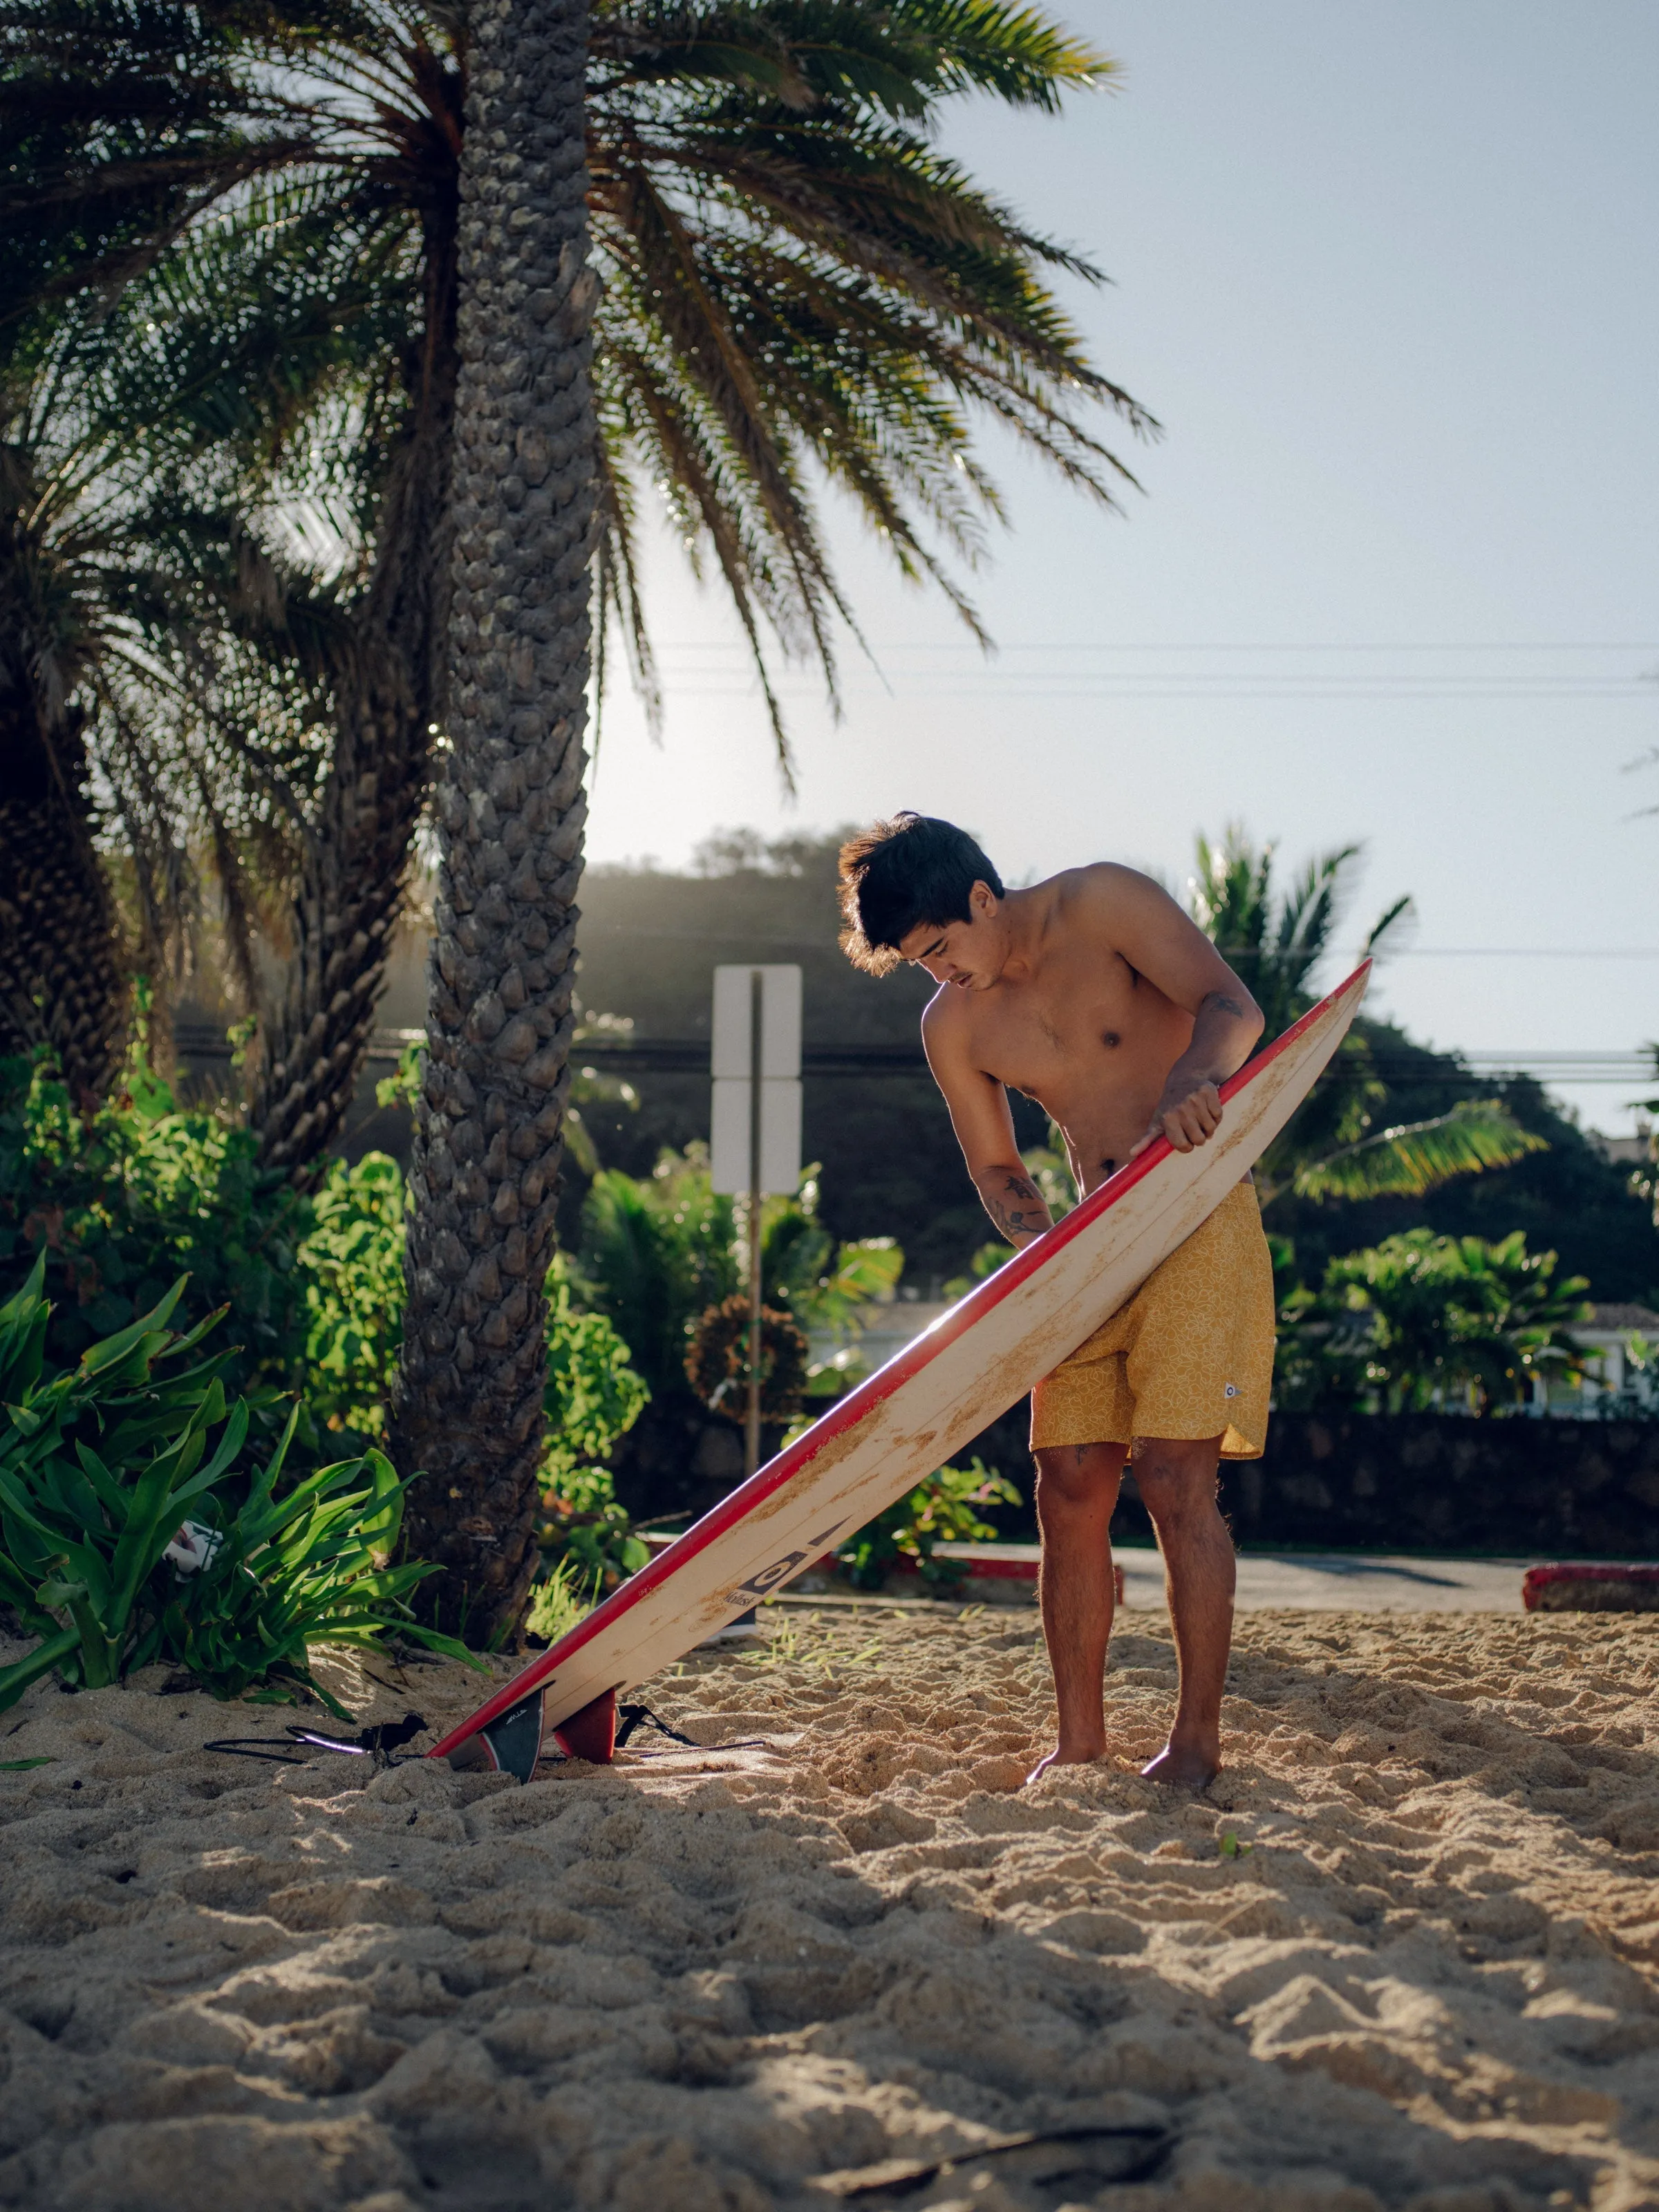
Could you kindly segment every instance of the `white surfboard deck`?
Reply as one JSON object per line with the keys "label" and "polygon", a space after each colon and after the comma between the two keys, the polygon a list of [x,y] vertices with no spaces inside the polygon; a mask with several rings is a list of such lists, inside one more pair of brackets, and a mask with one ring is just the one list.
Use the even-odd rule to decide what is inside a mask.
{"label": "white surfboard deck", "polygon": [[[1181,1154],[1161,1139],[980,1285],[710,1511],[441,1740],[428,1756],[532,1771],[544,1724],[556,1731],[617,1692],[645,1680],[802,1572],[890,1505],[1015,1403],[1126,1302],[1167,1255],[1198,1228],[1289,1121],[1340,1043],[1367,988],[1369,961],[1224,1086],[1220,1129],[1205,1146]],[[609,1717],[598,1729],[574,1727],[563,1740],[580,1756],[610,1756]],[[513,1716],[518,1751],[509,1758],[494,1725]],[[542,1692],[539,1715],[526,1702]]]}

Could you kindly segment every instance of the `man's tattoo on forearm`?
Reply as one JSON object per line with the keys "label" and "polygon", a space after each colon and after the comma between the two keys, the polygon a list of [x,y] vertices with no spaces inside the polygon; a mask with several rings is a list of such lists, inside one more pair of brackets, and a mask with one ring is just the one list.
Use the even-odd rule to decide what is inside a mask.
{"label": "man's tattoo on forearm", "polygon": [[985,1203],[995,1224],[1011,1241],[1021,1237],[1040,1234],[1051,1225],[1040,1191],[1028,1177],[1011,1174],[1006,1177],[1003,1188],[1010,1196],[1027,1202],[1024,1206],[1010,1207],[997,1194],[985,1194]]}
{"label": "man's tattoo on forearm", "polygon": [[1246,1006],[1238,999],[1221,991],[1213,991],[1205,994],[1200,1002],[1200,1013],[1212,1010],[1225,1013],[1239,1019],[1246,1018]]}

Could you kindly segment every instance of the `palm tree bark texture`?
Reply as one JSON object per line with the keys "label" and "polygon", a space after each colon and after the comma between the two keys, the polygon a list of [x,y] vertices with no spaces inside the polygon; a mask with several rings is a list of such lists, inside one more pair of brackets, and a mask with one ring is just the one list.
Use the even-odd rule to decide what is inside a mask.
{"label": "palm tree bark texture", "polygon": [[280,1003],[271,1011],[250,1113],[264,1165],[285,1169],[301,1183],[316,1181],[350,1108],[382,989],[393,935],[403,912],[408,859],[429,786],[434,717],[444,712],[450,590],[453,443],[457,376],[455,209],[442,198],[425,213],[425,342],[412,378],[410,428],[392,465],[383,502],[374,575],[338,676],[334,752],[318,819],[307,837],[290,915],[294,945]]}
{"label": "palm tree bark texture", "polygon": [[426,1070],[416,1119],[404,1363],[393,1397],[393,1448],[401,1466],[420,1471],[405,1525],[410,1549],[445,1571],[428,1586],[436,1615],[477,1643],[498,1643],[517,1623],[537,1559],[533,1532],[545,1372],[544,1281],[551,1251],[568,1070],[584,799],[584,734],[599,484],[588,330],[600,287],[588,265],[583,108],[587,10],[583,0],[483,0],[477,14],[463,167],[449,744],[441,755],[437,806],[440,861]]}
{"label": "palm tree bark texture", "polygon": [[421,52],[405,106],[388,102],[382,122],[399,154],[419,212],[422,297],[419,344],[410,344],[402,372],[409,398],[408,426],[389,469],[378,515],[374,573],[337,677],[335,749],[318,819],[307,836],[291,911],[294,948],[280,1003],[270,1010],[249,1119],[259,1135],[261,1161],[307,1183],[318,1178],[353,1101],[404,901],[408,859],[431,781],[433,735],[446,711],[453,534],[453,447],[459,363],[457,319],[460,76]]}

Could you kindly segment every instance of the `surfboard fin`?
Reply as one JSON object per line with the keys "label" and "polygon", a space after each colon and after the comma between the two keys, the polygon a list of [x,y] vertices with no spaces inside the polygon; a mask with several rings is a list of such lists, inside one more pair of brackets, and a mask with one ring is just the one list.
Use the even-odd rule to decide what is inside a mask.
{"label": "surfboard fin", "polygon": [[[477,1731],[447,1755],[449,1765],[459,1771],[491,1770],[512,1773],[523,1784],[532,1779],[541,1754],[544,1729],[544,1693],[539,1689]],[[609,1690],[557,1724],[553,1732],[567,1755],[597,1764],[611,1764],[615,1753],[617,1722],[615,1689]]]}
{"label": "surfboard fin", "polygon": [[459,1771],[492,1770],[511,1773],[523,1784],[532,1780],[540,1755],[544,1735],[544,1707],[543,1693],[539,1689],[488,1723],[448,1754],[448,1763]]}
{"label": "surfboard fin", "polygon": [[569,1756],[598,1764],[611,1764],[616,1748],[617,1719],[616,1692],[613,1687],[556,1725],[554,1733]]}

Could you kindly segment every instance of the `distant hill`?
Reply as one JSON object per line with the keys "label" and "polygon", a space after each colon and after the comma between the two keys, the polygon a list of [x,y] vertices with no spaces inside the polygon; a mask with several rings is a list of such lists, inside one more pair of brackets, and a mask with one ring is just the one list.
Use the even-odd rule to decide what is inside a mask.
{"label": "distant hill", "polygon": [[[583,877],[579,993],[585,1009],[631,1017],[640,1039],[708,1041],[714,966],[729,962],[792,962],[803,968],[805,1045],[919,1048],[919,1017],[933,988],[920,972],[904,969],[878,981],[854,969],[838,947],[835,889],[839,834],[762,845],[758,839],[731,837],[708,848],[700,874],[601,866]],[[805,1092],[804,1155],[822,1164],[823,1218],[842,1238],[894,1234],[906,1249],[909,1281],[921,1285],[957,1272],[992,1232],[969,1182],[944,1105],[928,1075],[883,1072],[808,1075]],[[594,1106],[582,1109],[605,1164],[647,1173],[661,1148],[708,1135],[709,1086],[706,1076],[642,1073],[630,1078],[642,1099],[638,1112]],[[1023,1145],[1042,1141],[1047,1121],[1022,1100],[1017,1123]]]}

